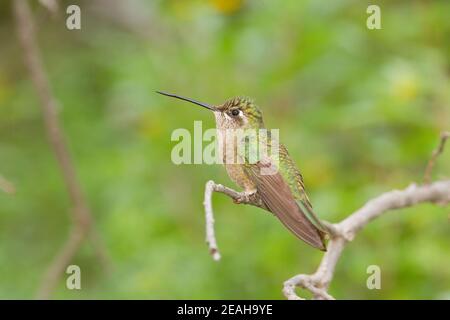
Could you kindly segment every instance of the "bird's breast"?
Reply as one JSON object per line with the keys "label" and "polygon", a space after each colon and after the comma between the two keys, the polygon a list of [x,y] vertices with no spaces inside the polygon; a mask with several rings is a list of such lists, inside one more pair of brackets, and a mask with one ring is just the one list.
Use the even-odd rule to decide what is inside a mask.
{"label": "bird's breast", "polygon": [[222,160],[225,167],[228,175],[236,184],[242,188],[247,192],[252,192],[256,190],[254,183],[249,179],[244,169],[244,161],[243,156],[239,154],[238,149],[238,139],[236,139],[230,131],[218,130],[218,146],[221,153]]}

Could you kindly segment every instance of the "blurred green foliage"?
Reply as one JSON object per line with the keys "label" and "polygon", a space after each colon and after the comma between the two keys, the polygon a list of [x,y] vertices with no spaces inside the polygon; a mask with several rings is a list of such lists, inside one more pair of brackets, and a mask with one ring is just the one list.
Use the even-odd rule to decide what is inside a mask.
{"label": "blurred green foliage", "polygon": [[[340,220],[379,193],[422,179],[424,168],[441,130],[450,129],[450,1],[315,1],[224,0],[96,1],[61,1],[60,15],[53,17],[36,2],[33,7],[41,50],[53,89],[62,106],[59,112],[79,176],[115,268],[109,276],[102,271],[89,245],[84,245],[74,260],[82,269],[82,291],[68,291],[62,278],[55,298],[245,298],[282,299],[281,282],[298,273],[312,273],[323,255],[294,238],[273,216],[253,207],[237,206],[221,194],[214,197],[217,235],[223,259],[219,264],[212,261],[205,245],[202,201],[204,184],[209,179],[233,186],[220,165],[173,165],[170,159],[172,131],[177,128],[193,129],[193,120],[202,120],[204,129],[215,126],[212,115],[200,109],[156,95],[154,90],[167,90],[217,105],[235,94],[252,96],[262,108],[267,126],[281,129],[281,138],[303,172],[310,197],[319,216],[330,221]],[[16,195],[0,194],[0,298],[33,298],[44,272],[68,235],[70,203],[56,162],[46,138],[37,98],[23,64],[9,1],[0,3],[0,174],[15,184]],[[448,208],[423,205],[388,214],[368,225],[346,249],[338,265],[330,293],[341,299],[450,298],[450,233]],[[82,12],[82,30],[68,31],[65,26],[65,6],[78,2]],[[382,11],[382,30],[366,29],[367,5],[379,4]],[[382,271],[382,290],[366,289],[367,265],[378,264]],[[450,175],[450,153],[447,149],[434,170],[435,179]]]}

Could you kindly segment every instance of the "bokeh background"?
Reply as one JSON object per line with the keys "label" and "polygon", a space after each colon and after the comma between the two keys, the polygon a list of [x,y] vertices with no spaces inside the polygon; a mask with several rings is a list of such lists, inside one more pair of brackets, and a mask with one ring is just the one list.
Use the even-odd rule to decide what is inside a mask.
{"label": "bokeh background", "polygon": [[[421,182],[426,163],[437,144],[440,131],[450,129],[450,1],[357,1],[181,0],[151,1],[91,0],[87,1],[60,1],[60,11],[55,17],[36,1],[31,1],[39,43],[52,88],[61,105],[59,112],[77,171],[113,265],[112,273],[104,272],[87,242],[73,260],[82,270],[82,290],[66,290],[64,276],[53,297],[62,299],[123,298],[282,299],[282,282],[296,274],[314,272],[323,254],[295,239],[274,217],[256,208],[236,205],[222,194],[214,197],[217,236],[223,259],[219,264],[211,260],[204,242],[203,193],[205,182],[210,179],[233,186],[221,165],[174,165],[171,161],[171,132],[179,127],[193,130],[193,120],[202,120],[204,128],[214,127],[213,116],[202,109],[155,94],[154,90],[166,90],[215,104],[237,95],[252,96],[263,110],[267,126],[281,129],[280,135],[304,175],[309,194],[319,217],[337,222],[381,192],[405,187],[412,181]],[[15,30],[10,1],[0,2],[0,174],[16,186],[15,194],[0,193],[0,298],[34,298],[45,271],[67,237],[71,221],[68,214],[71,206],[56,162],[46,137],[38,99],[25,68]],[[450,239],[449,208],[424,205],[387,214],[364,229],[343,253],[329,292],[337,298],[364,299],[450,298]],[[81,6],[82,30],[68,31],[65,26],[65,9],[70,3]],[[382,270],[382,290],[366,289],[367,266],[377,264]],[[381,8],[382,30],[367,30],[367,5],[378,4]],[[433,174],[436,179],[450,176],[450,151],[440,158]]]}

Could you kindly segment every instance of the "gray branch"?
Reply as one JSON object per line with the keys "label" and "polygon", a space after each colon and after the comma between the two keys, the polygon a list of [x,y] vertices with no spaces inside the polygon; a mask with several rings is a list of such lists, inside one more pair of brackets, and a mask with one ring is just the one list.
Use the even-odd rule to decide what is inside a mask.
{"label": "gray branch", "polygon": [[[374,219],[391,210],[409,207],[426,202],[442,205],[450,204],[450,180],[444,180],[425,185],[412,184],[405,189],[387,192],[369,201],[361,208],[339,223],[333,224],[326,223],[331,237],[328,247],[316,272],[312,274],[299,274],[284,282],[283,293],[288,299],[301,299],[295,292],[296,287],[301,287],[311,292],[315,299],[334,299],[327,291],[334,274],[335,268],[343,250],[348,242],[353,240],[357,232]],[[214,219],[212,205],[212,196],[213,192],[223,193],[231,198],[236,202],[264,208],[259,199],[248,199],[245,193],[239,192],[209,180],[206,185],[205,193],[206,239],[210,252],[214,260],[218,261],[220,257],[214,230]]]}
{"label": "gray branch", "polygon": [[284,282],[283,293],[289,299],[301,299],[295,292],[295,287],[300,287],[308,290],[313,294],[315,299],[334,299],[327,291],[333,276],[335,268],[343,250],[348,242],[353,240],[357,232],[374,219],[391,210],[409,207],[426,202],[442,205],[450,203],[450,180],[445,180],[419,186],[413,183],[405,189],[387,192],[369,201],[361,208],[339,223],[330,225],[335,231],[330,240],[327,251],[324,255],[317,271],[311,275],[301,274],[297,275]]}
{"label": "gray branch", "polygon": [[[27,68],[32,82],[38,95],[48,140],[52,148],[57,161],[69,196],[73,206],[71,213],[74,225],[65,244],[45,274],[41,287],[38,293],[38,298],[47,299],[55,289],[61,276],[86,237],[89,236],[95,251],[105,269],[109,269],[109,260],[106,250],[94,225],[93,217],[85,197],[67,146],[62,126],[59,120],[58,113],[59,105],[52,91],[45,71],[36,40],[33,17],[30,7],[27,0],[14,0],[12,4],[17,30],[18,39],[23,51],[25,64]],[[51,5],[52,1],[47,0],[40,3]]]}

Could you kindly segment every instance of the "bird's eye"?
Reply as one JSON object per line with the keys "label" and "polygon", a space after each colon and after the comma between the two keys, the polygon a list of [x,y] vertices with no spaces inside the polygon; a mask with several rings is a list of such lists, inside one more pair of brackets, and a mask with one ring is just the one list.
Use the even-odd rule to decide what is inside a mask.
{"label": "bird's eye", "polygon": [[234,116],[238,116],[240,114],[240,110],[238,109],[234,109],[231,111],[231,115]]}

